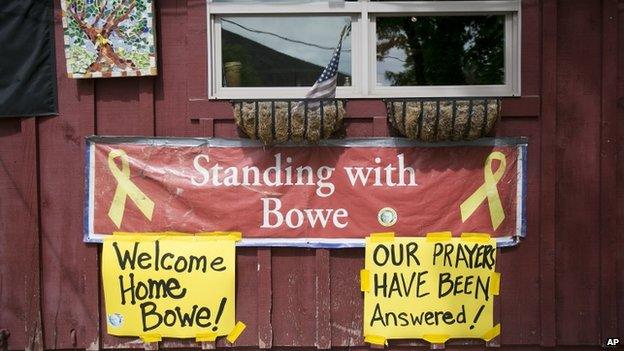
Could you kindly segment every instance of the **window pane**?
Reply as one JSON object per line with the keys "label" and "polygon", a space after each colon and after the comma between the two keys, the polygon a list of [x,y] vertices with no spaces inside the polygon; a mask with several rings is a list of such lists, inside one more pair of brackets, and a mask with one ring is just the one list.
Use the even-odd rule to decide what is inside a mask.
{"label": "window pane", "polygon": [[319,1],[317,0],[212,0],[212,2],[225,3],[253,3],[257,4],[268,3],[293,4],[309,3]]}
{"label": "window pane", "polygon": [[[223,83],[223,87],[281,87],[312,86],[329,62],[337,45],[342,28],[350,22],[350,17],[332,16],[309,16],[227,16],[221,18]],[[343,41],[338,71],[338,86],[351,85],[351,39],[348,35]]]}
{"label": "window pane", "polygon": [[377,37],[377,84],[384,86],[463,85],[487,85],[504,84],[505,78],[504,66],[505,40],[504,26],[506,18],[502,15],[491,16],[430,16],[378,17],[376,21]]}
{"label": "window pane", "polygon": [[[368,0],[370,1],[374,1],[383,2],[388,1],[392,2],[401,1],[407,2],[424,1],[476,1],[474,0]],[[496,0],[479,0],[482,1],[498,1]],[[216,0],[219,1],[224,1],[222,0]],[[229,0],[224,0],[227,1]],[[261,1],[263,0],[259,0]]]}
{"label": "window pane", "polygon": [[[275,3],[284,4],[294,4],[315,3],[313,2],[322,3],[327,3],[328,0],[212,0],[212,2],[219,3],[235,3],[242,4],[240,3],[261,4],[271,4]],[[329,0],[330,3],[334,2],[341,3],[341,0]],[[359,1],[357,0],[344,0],[349,2],[354,1]]]}

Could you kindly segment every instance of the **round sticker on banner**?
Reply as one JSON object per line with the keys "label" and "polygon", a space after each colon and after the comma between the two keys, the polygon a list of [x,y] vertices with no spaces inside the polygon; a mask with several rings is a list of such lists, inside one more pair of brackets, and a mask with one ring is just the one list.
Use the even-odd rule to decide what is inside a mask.
{"label": "round sticker on banner", "polygon": [[123,317],[122,315],[118,313],[115,313],[108,316],[108,321],[111,326],[118,327],[122,325],[123,321]]}
{"label": "round sticker on banner", "polygon": [[393,225],[397,222],[397,214],[395,210],[394,209],[389,207],[386,207],[381,209],[378,213],[378,222],[382,225],[386,227],[389,227]]}

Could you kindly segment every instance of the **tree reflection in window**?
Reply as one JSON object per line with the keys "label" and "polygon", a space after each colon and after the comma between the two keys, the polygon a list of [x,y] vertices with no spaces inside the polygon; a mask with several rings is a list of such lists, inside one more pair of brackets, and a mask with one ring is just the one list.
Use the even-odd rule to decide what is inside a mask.
{"label": "tree reflection in window", "polygon": [[505,17],[500,15],[484,16],[378,17],[376,21],[377,37],[377,58],[378,84],[396,86],[447,85],[487,85],[504,84],[505,79],[504,60],[505,52],[504,31]]}
{"label": "tree reflection in window", "polygon": [[[314,84],[333,55],[342,27],[350,21],[350,17],[344,16],[293,16],[221,16],[222,87],[308,87]],[[350,85],[351,61],[351,38],[347,37],[343,42],[338,77],[338,86]],[[236,72],[233,77],[232,71]]]}

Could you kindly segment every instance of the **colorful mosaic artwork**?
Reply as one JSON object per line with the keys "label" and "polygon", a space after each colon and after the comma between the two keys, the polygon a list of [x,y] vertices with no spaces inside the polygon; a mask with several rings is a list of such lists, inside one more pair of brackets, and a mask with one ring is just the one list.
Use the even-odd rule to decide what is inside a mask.
{"label": "colorful mosaic artwork", "polygon": [[153,0],[61,0],[63,15],[64,39],[67,70],[69,78],[92,78],[153,75],[157,75],[153,9]]}

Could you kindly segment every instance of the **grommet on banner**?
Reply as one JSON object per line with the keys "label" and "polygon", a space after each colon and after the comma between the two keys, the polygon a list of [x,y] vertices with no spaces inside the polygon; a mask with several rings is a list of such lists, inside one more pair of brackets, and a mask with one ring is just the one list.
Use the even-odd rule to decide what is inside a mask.
{"label": "grommet on banner", "polygon": [[486,341],[490,341],[491,340],[499,335],[500,335],[501,329],[501,328],[500,324],[498,324],[484,334],[481,338]]}
{"label": "grommet on banner", "polygon": [[246,326],[243,322],[238,321],[231,332],[226,336],[227,341],[233,344],[236,340],[239,337],[246,327]]}
{"label": "grommet on banner", "polygon": [[490,239],[490,235],[486,233],[472,233],[468,232],[466,233],[462,233],[461,236],[462,241],[470,242],[487,243]]}
{"label": "grommet on banner", "polygon": [[366,269],[362,269],[361,271],[360,269],[360,287],[361,291],[366,292],[370,291],[370,271]]}
{"label": "grommet on banner", "polygon": [[394,239],[394,232],[382,232],[378,233],[371,233],[370,236],[370,242],[375,243],[393,241]]}
{"label": "grommet on banner", "polygon": [[442,232],[431,232],[426,234],[426,241],[429,242],[440,242],[447,241],[451,240],[453,234],[449,231],[444,231]]}
{"label": "grommet on banner", "polygon": [[493,272],[491,275],[490,283],[489,288],[489,292],[493,295],[499,295],[501,274],[498,272]]}
{"label": "grommet on banner", "polygon": [[441,334],[426,334],[428,335],[423,335],[423,339],[432,344],[444,344],[450,337],[449,335]]}
{"label": "grommet on banner", "polygon": [[382,336],[372,335],[366,335],[364,341],[372,345],[382,346],[386,346],[387,344],[387,340],[386,338]]}

